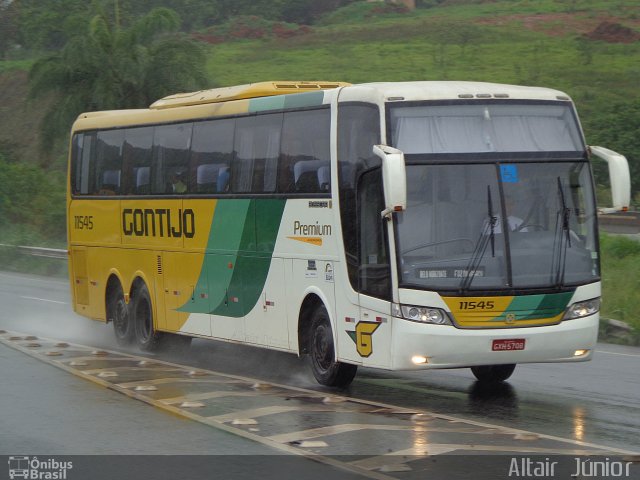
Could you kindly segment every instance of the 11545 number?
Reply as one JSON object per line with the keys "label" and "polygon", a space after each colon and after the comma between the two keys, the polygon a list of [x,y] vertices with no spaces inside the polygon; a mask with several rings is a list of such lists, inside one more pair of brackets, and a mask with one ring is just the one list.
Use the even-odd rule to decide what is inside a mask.
{"label": "11545 number", "polygon": [[477,309],[486,310],[493,310],[495,306],[494,301],[460,301],[459,306],[460,310],[473,310]]}

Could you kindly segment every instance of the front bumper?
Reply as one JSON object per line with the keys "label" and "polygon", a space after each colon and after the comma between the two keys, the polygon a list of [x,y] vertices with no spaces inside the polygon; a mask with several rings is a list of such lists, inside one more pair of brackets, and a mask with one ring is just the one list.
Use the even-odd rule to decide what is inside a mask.
{"label": "front bumper", "polygon": [[[450,368],[454,368],[484,365],[550,362],[573,362],[586,361],[590,359],[597,341],[599,313],[583,318],[564,321],[557,325],[538,327],[486,329],[459,329],[452,326],[423,324],[398,318],[392,318],[392,356],[391,369],[396,370]],[[492,351],[492,342],[497,339],[525,339],[525,349],[518,351]],[[427,358],[427,364],[415,365],[412,361],[412,356],[423,356]],[[576,357],[573,352],[580,349],[589,350],[586,354]]]}

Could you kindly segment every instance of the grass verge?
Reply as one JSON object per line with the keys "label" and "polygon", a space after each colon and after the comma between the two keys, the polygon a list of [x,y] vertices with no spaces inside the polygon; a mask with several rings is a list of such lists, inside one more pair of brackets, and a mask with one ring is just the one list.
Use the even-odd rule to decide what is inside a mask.
{"label": "grass verge", "polygon": [[601,340],[634,345],[640,345],[640,314],[637,309],[640,304],[640,242],[626,237],[602,234],[601,240],[602,288],[602,297],[603,301],[601,316],[605,318],[610,318],[623,321],[633,327],[630,335],[622,339],[616,339],[608,335],[604,328],[604,322],[601,323]]}

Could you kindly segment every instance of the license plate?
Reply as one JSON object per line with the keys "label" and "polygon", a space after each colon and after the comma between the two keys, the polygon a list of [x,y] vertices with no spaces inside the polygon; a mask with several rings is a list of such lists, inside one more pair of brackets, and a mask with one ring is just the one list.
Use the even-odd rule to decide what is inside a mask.
{"label": "license plate", "polygon": [[492,345],[492,351],[510,351],[525,350],[525,339],[500,339],[498,340],[493,340]]}

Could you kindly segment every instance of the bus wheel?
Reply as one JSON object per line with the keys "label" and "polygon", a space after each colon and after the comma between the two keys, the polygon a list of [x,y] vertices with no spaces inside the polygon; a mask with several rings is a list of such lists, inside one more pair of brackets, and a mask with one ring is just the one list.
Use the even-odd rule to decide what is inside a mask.
{"label": "bus wheel", "polygon": [[136,341],[139,348],[144,351],[155,351],[160,347],[163,333],[155,331],[153,323],[152,305],[149,293],[146,285],[142,284],[136,291],[134,295],[132,309],[131,309]]}
{"label": "bus wheel", "polygon": [[332,332],[328,314],[325,307],[321,306],[315,310],[311,323],[312,332],[311,333],[309,349],[311,365],[314,376],[319,383],[326,386],[337,387],[343,388],[348,386],[352,381],[357,371],[357,366],[343,363],[335,361],[335,351]]}
{"label": "bus wheel", "polygon": [[515,369],[516,365],[514,364],[506,364],[502,365],[491,365],[471,367],[471,370],[479,382],[486,383],[498,383],[506,380],[511,376]]}
{"label": "bus wheel", "polygon": [[133,341],[135,333],[129,314],[129,306],[126,304],[121,286],[119,286],[111,292],[107,301],[107,319],[113,323],[114,331],[117,343],[121,346],[129,345]]}

